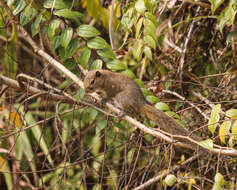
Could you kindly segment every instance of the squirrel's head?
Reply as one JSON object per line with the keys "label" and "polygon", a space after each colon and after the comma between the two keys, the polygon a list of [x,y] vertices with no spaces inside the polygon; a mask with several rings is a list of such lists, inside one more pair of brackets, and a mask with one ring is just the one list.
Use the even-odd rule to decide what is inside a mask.
{"label": "squirrel's head", "polygon": [[101,88],[104,82],[103,77],[103,75],[101,71],[99,70],[91,70],[93,71],[89,71],[86,75],[84,81],[84,88],[87,93],[95,92],[97,90]]}

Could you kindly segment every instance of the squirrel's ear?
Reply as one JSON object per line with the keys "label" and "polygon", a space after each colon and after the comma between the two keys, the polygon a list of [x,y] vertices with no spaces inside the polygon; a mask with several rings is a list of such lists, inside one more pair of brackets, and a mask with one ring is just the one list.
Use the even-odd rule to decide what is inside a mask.
{"label": "squirrel's ear", "polygon": [[100,77],[101,76],[101,72],[100,71],[96,71],[95,75],[96,77]]}

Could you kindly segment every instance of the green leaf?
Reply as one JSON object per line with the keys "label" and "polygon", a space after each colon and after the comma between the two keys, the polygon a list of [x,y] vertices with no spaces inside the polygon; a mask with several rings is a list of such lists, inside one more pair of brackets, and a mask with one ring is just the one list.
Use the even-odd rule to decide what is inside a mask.
{"label": "green leaf", "polygon": [[96,128],[96,135],[98,133],[105,128],[107,124],[107,120],[101,120],[97,123]]}
{"label": "green leaf", "polygon": [[135,7],[137,11],[138,12],[142,14],[144,13],[146,9],[145,5],[144,0],[138,0],[135,5]]}
{"label": "green leaf", "polygon": [[[225,1],[223,0],[211,0],[211,5],[212,14],[214,14],[214,13],[219,6]],[[210,0],[209,0],[209,1],[210,1]]]}
{"label": "green leaf", "polygon": [[153,22],[148,19],[145,19],[144,22],[144,35],[150,35],[155,41],[156,42],[157,42],[156,29],[156,27]]}
{"label": "green leaf", "polygon": [[98,114],[98,111],[92,108],[89,108],[90,112],[89,113],[89,117],[88,119],[90,123],[91,125],[92,123],[95,119]]}
{"label": "green leaf", "polygon": [[153,95],[148,95],[150,96],[146,96],[146,100],[151,103],[155,103],[160,102],[160,99]]}
{"label": "green leaf", "polygon": [[209,150],[213,150],[213,141],[210,139],[206,139],[208,140],[201,141],[198,143],[199,145]]}
{"label": "green leaf", "polygon": [[129,69],[127,69],[121,72],[121,74],[123,74],[129,77],[134,79],[135,78],[136,78],[135,74]]}
{"label": "green leaf", "polygon": [[76,38],[74,39],[72,39],[69,44],[67,48],[65,50],[65,57],[67,58],[72,57],[77,50],[80,42],[80,39]]}
{"label": "green leaf", "polygon": [[232,118],[233,119],[237,119],[237,109],[231,109],[227,111],[226,112],[226,116]]}
{"label": "green leaf", "polygon": [[145,46],[143,51],[146,57],[151,61],[153,59],[152,56],[152,52],[150,47],[146,46]]}
{"label": "green leaf", "polygon": [[51,47],[55,50],[56,49],[60,46],[61,42],[61,36],[54,36],[52,40],[51,41]]}
{"label": "green leaf", "polygon": [[37,12],[36,11],[36,10],[29,5],[29,6],[26,7],[24,11],[20,14],[20,24],[23,26],[27,24],[35,17]]}
{"label": "green leaf", "polygon": [[161,102],[159,102],[155,104],[155,107],[160,110],[165,111],[169,111],[170,110],[169,106],[165,103]]}
{"label": "green leaf", "polygon": [[166,184],[171,187],[172,186],[176,183],[177,179],[176,176],[175,176],[171,174],[170,174],[166,176],[165,181]]}
{"label": "green leaf", "polygon": [[91,64],[90,69],[90,70],[101,69],[102,69],[103,64],[102,60],[98,59],[97,59]]}
{"label": "green leaf", "polygon": [[99,37],[95,37],[95,38],[88,40],[87,45],[89,48],[94,49],[103,49],[110,48],[110,46],[103,38]]}
{"label": "green leaf", "polygon": [[146,12],[145,15],[146,18],[149,19],[154,25],[156,29],[157,26],[157,22],[156,17],[152,14],[150,13],[152,12]]}
{"label": "green leaf", "polygon": [[98,55],[102,57],[113,59],[117,58],[116,57],[116,56],[112,49],[110,48],[104,48],[106,49],[101,49],[97,50]]}
{"label": "green leaf", "polygon": [[94,37],[100,35],[100,33],[95,27],[88,25],[80,25],[77,29],[77,33],[80,37],[91,38],[89,37]]}
{"label": "green leaf", "polygon": [[138,21],[136,25],[135,24],[136,29],[136,33],[135,37],[137,40],[140,36],[141,32],[140,33],[143,22],[143,19],[145,18],[141,17]]}
{"label": "green leaf", "polygon": [[168,116],[173,117],[176,119],[180,120],[181,119],[179,115],[174,112],[170,111],[167,111],[165,112]]}
{"label": "green leaf", "polygon": [[220,173],[216,173],[214,180],[215,180],[215,183],[220,184],[218,185],[222,186],[226,183],[225,182],[223,175]]}
{"label": "green leaf", "polygon": [[132,51],[134,58],[138,61],[140,61],[142,56],[143,45],[144,44],[140,42],[142,41],[136,41],[133,47]]}
{"label": "green leaf", "polygon": [[235,120],[233,124],[231,132],[232,132],[233,137],[237,142],[237,120]]}
{"label": "green leaf", "polygon": [[57,9],[61,9],[70,8],[72,4],[70,1],[58,0],[48,0],[44,1],[44,5],[43,3],[44,8],[50,8],[50,9],[52,8]]}
{"label": "green leaf", "polygon": [[26,6],[26,4],[24,0],[18,0],[15,6],[15,9],[13,11],[13,15],[16,15],[20,13]]}
{"label": "green leaf", "polygon": [[223,10],[218,18],[219,23],[218,26],[219,29],[221,33],[222,33],[224,26],[229,26],[234,25],[235,17],[235,16],[237,13],[237,8],[236,10],[237,4],[236,0],[230,0],[228,6],[229,7],[227,7]]}
{"label": "green leaf", "polygon": [[79,59],[80,64],[84,67],[82,68],[86,68],[87,65],[91,54],[91,50],[86,48],[82,53]]}
{"label": "green leaf", "polygon": [[67,28],[65,29],[64,29],[61,35],[61,43],[62,47],[64,47],[66,49],[71,40],[73,33],[73,29],[71,28]]}
{"label": "green leaf", "polygon": [[53,38],[55,34],[55,30],[59,27],[60,21],[61,23],[60,19],[54,19],[56,20],[52,20],[49,25],[48,32],[48,36],[51,40]]}
{"label": "green leaf", "polygon": [[226,144],[225,140],[226,136],[230,133],[229,132],[231,125],[231,121],[226,121],[222,123],[219,130],[219,137],[222,143],[225,144]]}
{"label": "green leaf", "polygon": [[145,35],[144,38],[144,40],[151,48],[156,49],[156,43],[154,39],[152,39],[154,38],[149,35]]}
{"label": "green leaf", "polygon": [[107,68],[111,70],[118,71],[119,70],[123,70],[127,69],[127,67],[126,62],[117,60],[118,59],[115,59],[107,63],[106,64]]}
{"label": "green leaf", "polygon": [[151,95],[153,95],[153,93],[149,90],[146,88],[141,88],[142,91],[145,97]]}
{"label": "green leaf", "polygon": [[32,37],[34,37],[39,31],[39,26],[42,19],[43,15],[41,12],[36,18],[32,25],[31,24]]}
{"label": "green leaf", "polygon": [[223,188],[218,184],[216,182],[212,188],[212,190],[223,190]]}
{"label": "green leaf", "polygon": [[54,11],[54,15],[59,16],[60,16],[67,19],[71,19],[77,23],[78,24],[80,24],[79,20],[83,20],[84,19],[84,15],[77,11],[72,11],[69,9],[60,9],[62,10],[58,10]]}
{"label": "green leaf", "polygon": [[221,105],[219,104],[217,105],[215,105],[212,110],[211,113],[210,119],[208,123],[208,128],[209,130],[212,134],[213,136],[216,129],[217,123],[218,123],[220,118],[219,114],[221,109]]}

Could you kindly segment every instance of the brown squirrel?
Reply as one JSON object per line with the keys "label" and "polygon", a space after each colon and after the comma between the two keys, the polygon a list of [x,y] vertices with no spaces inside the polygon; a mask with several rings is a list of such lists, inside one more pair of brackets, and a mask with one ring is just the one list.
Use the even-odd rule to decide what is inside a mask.
{"label": "brown squirrel", "polygon": [[[86,92],[89,93],[96,92],[100,94],[106,100],[113,100],[116,107],[117,107],[126,113],[130,114],[134,114],[134,113],[145,116],[152,120],[161,128],[165,130],[173,135],[189,136],[195,140],[201,140],[196,135],[192,134],[190,135],[189,131],[179,124],[174,119],[163,112],[157,109],[152,106],[146,101],[144,96],[139,86],[130,78],[122,74],[105,70],[92,70],[87,73],[84,80],[84,87]],[[179,140],[187,142],[188,141],[181,138]]]}

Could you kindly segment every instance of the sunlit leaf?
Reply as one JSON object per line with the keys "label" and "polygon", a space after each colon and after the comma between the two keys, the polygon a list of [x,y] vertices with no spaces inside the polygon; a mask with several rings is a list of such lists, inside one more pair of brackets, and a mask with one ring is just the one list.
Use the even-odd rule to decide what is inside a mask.
{"label": "sunlit leaf", "polygon": [[227,111],[226,112],[226,116],[234,119],[237,119],[237,109],[231,109]]}
{"label": "sunlit leaf", "polygon": [[167,175],[165,179],[165,183],[169,186],[171,187],[172,186],[175,184],[177,180],[176,176],[175,176],[171,174],[169,175]]}
{"label": "sunlit leaf", "polygon": [[207,139],[207,140],[200,141],[199,144],[201,146],[209,150],[213,150],[213,141],[211,139]]}
{"label": "sunlit leaf", "polygon": [[235,120],[232,126],[232,130],[231,131],[233,136],[236,141],[237,141],[237,120]]}
{"label": "sunlit leaf", "polygon": [[231,121],[226,121],[222,123],[219,130],[219,137],[222,143],[225,144],[226,144],[225,139],[226,137],[229,133],[230,128],[231,124]]}
{"label": "sunlit leaf", "polygon": [[148,95],[150,96],[146,96],[146,100],[151,103],[156,103],[160,101],[160,99],[153,95]]}
{"label": "sunlit leaf", "polygon": [[144,40],[151,48],[156,49],[156,43],[154,39],[152,39],[154,38],[149,35],[145,35],[144,38]]}
{"label": "sunlit leaf", "polygon": [[138,61],[140,61],[142,56],[143,44],[142,45],[141,41],[137,41],[137,43],[136,41],[133,47],[132,51],[134,58]]}
{"label": "sunlit leaf", "polygon": [[165,103],[161,102],[159,102],[155,104],[155,107],[160,110],[165,111],[166,111],[170,110],[169,106]]}
{"label": "sunlit leaf", "polygon": [[223,175],[220,173],[216,173],[215,178],[214,177],[215,183],[216,183],[222,186],[223,184],[224,186],[225,182]]}
{"label": "sunlit leaf", "polygon": [[9,120],[13,125],[13,126],[18,128],[22,128],[23,124],[23,122],[19,113],[15,111],[11,111],[9,114]]}
{"label": "sunlit leaf", "polygon": [[50,9],[52,8],[57,9],[61,9],[70,8],[72,3],[70,1],[60,0],[48,0],[44,1],[44,5],[43,3],[44,8],[50,8]]}
{"label": "sunlit leaf", "polygon": [[156,32],[156,27],[153,23],[153,22],[148,19],[145,19],[144,22],[144,35],[148,35],[152,37],[155,41],[156,43],[157,39]]}
{"label": "sunlit leaf", "polygon": [[136,25],[135,24],[136,30],[136,37],[135,35],[136,39],[138,39],[141,33],[141,31],[140,33],[143,22],[143,19],[145,19],[141,17],[138,21]]}
{"label": "sunlit leaf", "polygon": [[154,59],[152,57],[152,52],[150,47],[146,46],[145,46],[143,51],[148,59],[150,60]]}
{"label": "sunlit leaf", "polygon": [[18,14],[25,8],[26,4],[24,0],[18,0],[15,6],[15,9],[13,11],[13,15],[17,15]]}
{"label": "sunlit leaf", "polygon": [[225,1],[223,0],[208,0],[211,2],[211,6],[212,14],[214,14],[214,13],[219,6]]}
{"label": "sunlit leaf", "polygon": [[209,130],[212,134],[213,136],[216,129],[217,123],[218,123],[220,118],[219,113],[221,109],[221,105],[219,104],[217,105],[215,105],[212,109],[210,119],[208,122],[208,128]]}
{"label": "sunlit leaf", "polygon": [[138,0],[135,5],[136,10],[140,13],[143,14],[144,13],[146,9],[145,5],[144,0]]}
{"label": "sunlit leaf", "polygon": [[148,19],[154,24],[155,28],[157,27],[157,22],[156,17],[152,14],[150,14],[152,13],[148,11],[145,13],[145,17]]}
{"label": "sunlit leaf", "polygon": [[77,29],[77,33],[80,37],[91,38],[89,37],[94,37],[100,35],[100,33],[95,27],[88,25],[80,25]]}

